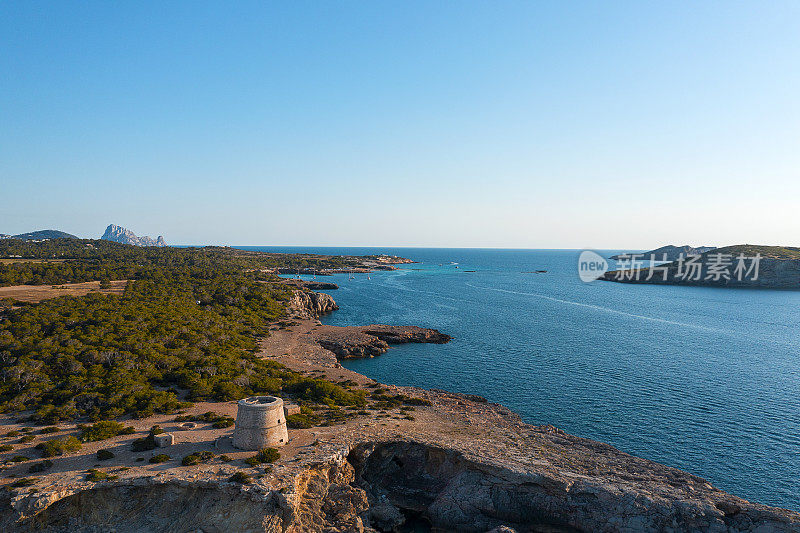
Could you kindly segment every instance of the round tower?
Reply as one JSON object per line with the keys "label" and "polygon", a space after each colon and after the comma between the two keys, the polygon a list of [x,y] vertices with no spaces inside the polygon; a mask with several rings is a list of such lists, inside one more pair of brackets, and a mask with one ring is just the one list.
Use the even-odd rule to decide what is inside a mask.
{"label": "round tower", "polygon": [[288,442],[288,435],[283,403],[282,399],[271,396],[254,396],[238,401],[238,409],[233,437],[233,444],[236,448],[248,450],[259,450],[266,447],[281,446]]}

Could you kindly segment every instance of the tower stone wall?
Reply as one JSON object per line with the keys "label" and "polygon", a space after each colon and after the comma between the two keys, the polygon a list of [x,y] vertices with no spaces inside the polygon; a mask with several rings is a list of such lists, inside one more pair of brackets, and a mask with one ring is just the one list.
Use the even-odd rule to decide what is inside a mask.
{"label": "tower stone wall", "polygon": [[283,402],[280,398],[269,396],[253,396],[239,401],[233,439],[234,447],[247,450],[258,450],[268,447],[283,446],[289,441]]}

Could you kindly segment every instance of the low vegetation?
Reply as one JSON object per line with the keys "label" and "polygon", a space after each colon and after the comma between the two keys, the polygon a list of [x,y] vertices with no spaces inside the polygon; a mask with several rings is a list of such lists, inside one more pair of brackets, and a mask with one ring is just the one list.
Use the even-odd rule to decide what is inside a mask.
{"label": "low vegetation", "polygon": [[105,449],[101,449],[96,452],[96,459],[102,461],[111,459],[115,457],[115,454],[109,450]]}
{"label": "low vegetation", "polygon": [[75,436],[65,436],[40,443],[35,448],[40,451],[43,457],[47,458],[74,452],[80,450],[82,446],[80,441]]}
{"label": "low vegetation", "polygon": [[238,471],[231,476],[228,480],[230,482],[245,484],[252,482],[252,477],[244,472]]}
{"label": "low vegetation", "polygon": [[137,439],[132,442],[132,450],[135,452],[148,451],[156,448],[155,437],[157,435],[163,433],[163,429],[156,425],[151,427],[150,431],[146,437]]}
{"label": "low vegetation", "polygon": [[48,459],[31,465],[28,469],[29,473],[40,473],[50,469],[53,465],[52,461]]}
{"label": "low vegetation", "polygon": [[194,452],[184,457],[181,462],[182,466],[189,466],[207,462],[211,460],[214,456],[214,453],[209,451],[203,451],[201,452]]}
{"label": "low vegetation", "polygon": [[106,420],[97,422],[89,426],[83,425],[78,425],[81,430],[80,440],[86,442],[99,441],[115,437],[119,435],[126,435],[135,433],[135,429],[131,426],[126,426],[121,423],[114,421]]}
{"label": "low vegetation", "polygon": [[286,417],[287,427],[295,429],[304,429],[312,427],[316,424],[316,420],[311,417],[312,416],[301,414],[294,414]]}
{"label": "low vegetation", "polygon": [[170,456],[166,454],[157,454],[150,458],[149,462],[154,464],[166,462],[170,460]]}
{"label": "low vegetation", "polygon": [[116,475],[111,475],[105,472],[93,468],[88,470],[86,478],[87,481],[96,482],[105,481],[109,481],[117,479],[119,477]]}
{"label": "low vegetation", "polygon": [[280,454],[277,449],[269,447],[261,450],[254,456],[245,459],[245,463],[251,466],[256,466],[263,463],[272,463],[280,459]]}
{"label": "low vegetation", "polygon": [[[32,244],[11,239],[0,241],[0,257],[14,255],[35,259],[58,259],[62,262],[26,262],[0,265],[0,285],[49,284],[116,279],[130,279],[122,295],[91,293],[83,297],[63,296],[33,304],[0,308],[0,412],[33,411],[32,419],[41,425],[82,418],[97,421],[110,420],[127,414],[140,419],[157,413],[172,413],[197,401],[228,401],[255,394],[289,394],[301,401],[326,404],[364,406],[364,391],[352,391],[326,380],[309,378],[256,356],[258,337],[268,334],[270,324],[282,319],[288,289],[260,282],[270,277],[260,270],[277,267],[320,268],[343,266],[352,259],[264,254],[221,248],[142,248],[109,242],[66,239]],[[229,427],[233,421],[226,418],[213,421],[216,427]],[[178,397],[185,390],[186,401]]]}
{"label": "low vegetation", "polygon": [[175,422],[211,422],[213,427],[216,429],[220,429],[230,427],[234,425],[235,421],[232,417],[218,414],[212,411],[211,411],[198,415],[181,415],[175,418]]}

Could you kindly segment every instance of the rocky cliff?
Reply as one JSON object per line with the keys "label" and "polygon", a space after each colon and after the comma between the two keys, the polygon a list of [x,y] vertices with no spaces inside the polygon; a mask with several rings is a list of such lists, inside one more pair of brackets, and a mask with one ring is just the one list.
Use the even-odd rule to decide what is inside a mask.
{"label": "rocky cliff", "polygon": [[103,531],[123,533],[202,531],[206,533],[241,532],[286,533],[323,532],[327,533],[424,531],[478,533],[672,532],[746,533],[800,532],[800,514],[754,504],[716,489],[701,478],[623,453],[608,445],[568,435],[552,427],[523,425],[515,415],[494,404],[477,403],[455,393],[426,393],[423,398],[433,404],[414,412],[424,420],[389,429],[383,424],[337,426],[315,432],[315,444],[303,446],[298,455],[271,467],[261,480],[243,486],[224,480],[235,467],[223,463],[202,469],[183,467],[152,476],[95,483],[82,482],[35,492],[7,492],[0,496],[0,528],[4,531],[41,531],[49,533],[93,533]]}
{"label": "rocky cliff", "polygon": [[296,318],[317,318],[338,309],[338,305],[330,295],[311,291],[299,290],[294,290],[292,294],[288,307]]}
{"label": "rocky cliff", "polygon": [[158,236],[156,240],[148,236],[139,237],[131,231],[123,227],[112,224],[109,224],[101,238],[103,240],[108,240],[125,244],[140,246],[155,246],[162,247],[167,246],[162,236]]}

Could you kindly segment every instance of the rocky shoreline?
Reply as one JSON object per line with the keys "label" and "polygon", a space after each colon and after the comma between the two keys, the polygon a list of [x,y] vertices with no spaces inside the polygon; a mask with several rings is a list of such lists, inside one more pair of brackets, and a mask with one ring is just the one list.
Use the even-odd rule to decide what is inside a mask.
{"label": "rocky shoreline", "polygon": [[[220,461],[198,466],[152,465],[135,469],[117,468],[118,480],[89,482],[68,465],[46,476],[47,487],[32,494],[23,489],[0,497],[0,527],[3,531],[98,532],[136,533],[145,531],[262,532],[386,532],[390,531],[545,532],[800,532],[800,514],[749,502],[721,491],[697,476],[622,452],[609,445],[573,436],[551,426],[526,425],[515,412],[479,397],[440,391],[383,385],[340,366],[337,355],[318,341],[339,329],[343,339],[356,332],[386,342],[388,338],[445,340],[429,330],[383,326],[340,328],[322,325],[314,316],[325,299],[307,294],[297,300],[292,326],[276,326],[262,343],[262,355],[301,373],[314,374],[372,392],[372,397],[385,399],[385,408],[349,418],[340,424],[290,430],[290,443],[281,449],[281,459],[246,485],[229,482],[230,474],[242,468]],[[238,460],[237,451],[229,446],[229,429],[195,429],[195,442],[178,439],[173,455],[205,447]],[[134,423],[138,432],[156,422],[171,430],[167,416]],[[120,436],[101,445],[125,448],[130,438]],[[235,403],[213,405],[227,415],[235,414]],[[196,411],[208,410],[209,404],[196,406]]]}

